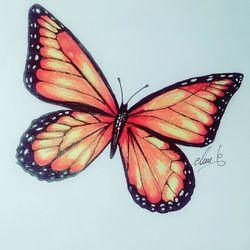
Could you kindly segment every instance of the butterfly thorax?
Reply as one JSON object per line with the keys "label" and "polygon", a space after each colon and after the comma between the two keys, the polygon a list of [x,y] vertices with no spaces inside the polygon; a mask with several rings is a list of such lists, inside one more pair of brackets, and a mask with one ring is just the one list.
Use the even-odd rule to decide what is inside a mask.
{"label": "butterfly thorax", "polygon": [[128,112],[127,111],[127,104],[123,104],[123,102],[120,106],[119,111],[118,109],[118,114],[116,115],[113,127],[113,132],[111,142],[111,146],[110,157],[112,158],[114,155],[116,151],[119,139],[123,130],[125,123],[127,119]]}

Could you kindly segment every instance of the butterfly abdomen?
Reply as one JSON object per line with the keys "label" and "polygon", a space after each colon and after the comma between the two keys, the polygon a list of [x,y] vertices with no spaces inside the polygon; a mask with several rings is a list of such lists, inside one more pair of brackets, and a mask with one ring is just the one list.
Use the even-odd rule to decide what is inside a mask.
{"label": "butterfly abdomen", "polygon": [[117,115],[114,122],[113,129],[111,144],[110,158],[114,158],[113,157],[116,151],[118,143],[121,133],[123,130],[125,123],[127,119],[128,112],[127,111],[127,104],[124,105],[123,102],[120,107]]}

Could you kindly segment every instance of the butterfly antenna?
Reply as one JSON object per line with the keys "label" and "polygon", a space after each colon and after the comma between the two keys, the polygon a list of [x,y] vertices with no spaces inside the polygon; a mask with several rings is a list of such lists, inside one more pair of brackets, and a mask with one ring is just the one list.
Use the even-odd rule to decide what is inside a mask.
{"label": "butterfly antenna", "polygon": [[150,86],[147,84],[141,88],[132,95],[127,102],[127,105],[129,101],[137,94],[144,89]]}
{"label": "butterfly antenna", "polygon": [[123,96],[123,91],[120,77],[117,78],[117,79],[119,83],[120,87],[121,95],[122,102],[123,104],[123,99],[124,101]]}

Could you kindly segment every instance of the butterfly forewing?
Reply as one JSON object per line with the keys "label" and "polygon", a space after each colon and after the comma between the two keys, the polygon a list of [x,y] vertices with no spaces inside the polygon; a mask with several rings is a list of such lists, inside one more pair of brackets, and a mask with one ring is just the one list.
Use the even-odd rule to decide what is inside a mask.
{"label": "butterfly forewing", "polygon": [[183,81],[161,90],[143,99],[137,104],[131,108],[127,122],[142,127],[146,130],[162,138],[166,138],[173,142],[185,145],[198,146],[203,146],[207,145],[213,141],[222,117],[230,99],[240,86],[243,75],[238,73],[231,74],[217,74],[194,78]]}
{"label": "butterfly forewing", "polygon": [[102,111],[113,116],[117,113],[117,103],[114,95],[106,79],[92,57],[86,49],[64,25],[60,22],[50,13],[45,9],[39,5],[35,5],[30,8],[29,15],[29,43],[26,67],[24,76],[26,86],[33,94],[46,101],[73,108]]}

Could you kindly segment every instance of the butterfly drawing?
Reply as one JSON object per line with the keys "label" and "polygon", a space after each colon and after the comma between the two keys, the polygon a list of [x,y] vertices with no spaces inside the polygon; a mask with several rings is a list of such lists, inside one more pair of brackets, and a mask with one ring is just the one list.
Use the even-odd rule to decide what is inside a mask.
{"label": "butterfly drawing", "polygon": [[74,176],[85,169],[98,157],[108,144],[111,144],[110,159],[114,156],[118,148],[120,153],[127,182],[128,189],[134,201],[143,208],[153,212],[165,213],[178,210],[185,206],[190,201],[195,185],[195,180],[192,167],[184,153],[176,145],[183,145],[195,147],[204,147],[213,142],[225,109],[230,99],[240,86],[244,74],[236,73],[228,73],[214,74],[188,79],[166,87],[145,97],[128,109],[128,104],[123,102],[119,105],[113,92],[103,73],[87,50],[72,33],[54,16],[41,6],[36,4],[30,8],[29,13],[28,52],[24,75],[24,82],[27,89],[35,96],[43,101],[62,106],[67,109],[46,114],[35,120],[23,135],[17,150],[17,162],[28,172],[41,180],[54,181]]}

